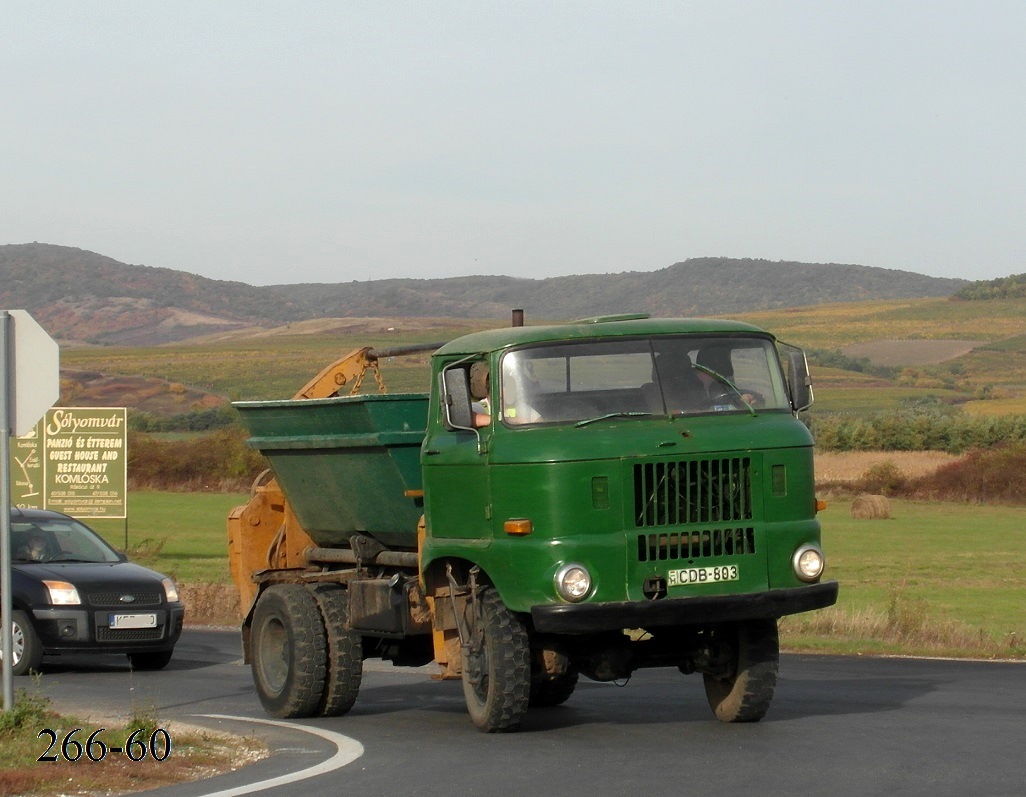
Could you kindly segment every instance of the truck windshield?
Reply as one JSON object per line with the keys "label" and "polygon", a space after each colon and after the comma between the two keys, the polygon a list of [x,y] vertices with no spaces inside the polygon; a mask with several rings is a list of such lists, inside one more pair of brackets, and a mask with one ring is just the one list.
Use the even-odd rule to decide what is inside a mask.
{"label": "truck windshield", "polygon": [[756,413],[766,410],[791,410],[775,347],[770,340],[759,337],[696,336],[695,335],[564,343],[511,350],[502,359],[502,418],[508,424],[576,423],[610,416],[635,417],[730,412]]}

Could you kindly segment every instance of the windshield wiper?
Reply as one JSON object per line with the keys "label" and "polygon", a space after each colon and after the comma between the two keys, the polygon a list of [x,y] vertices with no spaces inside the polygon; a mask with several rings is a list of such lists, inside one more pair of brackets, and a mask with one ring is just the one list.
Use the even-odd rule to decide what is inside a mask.
{"label": "windshield wiper", "polygon": [[695,363],[692,367],[710,376],[725,386],[740,399],[752,416],[756,416],[757,413],[753,405],[746,400],[740,389],[730,380],[723,375],[701,364]]}
{"label": "windshield wiper", "polygon": [[575,423],[575,428],[580,428],[593,423],[612,418],[625,418],[648,417],[652,417],[655,413],[635,411],[620,411],[608,413],[595,417],[582,420]]}

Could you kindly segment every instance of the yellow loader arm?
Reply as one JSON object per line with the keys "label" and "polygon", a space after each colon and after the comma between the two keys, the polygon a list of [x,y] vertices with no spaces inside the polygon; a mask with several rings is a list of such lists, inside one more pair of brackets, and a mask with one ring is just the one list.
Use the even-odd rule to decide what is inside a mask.
{"label": "yellow loader arm", "polygon": [[368,370],[372,371],[381,393],[386,391],[377,363],[377,358],[371,347],[363,347],[352,351],[327,366],[294,395],[292,399],[306,399],[323,398],[340,395],[347,384],[353,382],[349,394],[356,394],[360,389],[363,380]]}
{"label": "yellow loader arm", "polygon": [[365,347],[353,350],[326,367],[293,396],[293,399],[305,399],[324,398],[344,395],[344,389],[351,383],[348,394],[355,395],[359,392],[368,371],[373,373],[379,393],[386,393],[387,389],[378,367],[378,359],[434,351],[442,346],[445,342],[437,342],[379,349]]}

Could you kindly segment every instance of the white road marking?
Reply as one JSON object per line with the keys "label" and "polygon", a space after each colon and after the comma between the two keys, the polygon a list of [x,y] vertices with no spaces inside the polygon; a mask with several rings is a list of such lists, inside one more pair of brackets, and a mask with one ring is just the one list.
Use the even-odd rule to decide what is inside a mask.
{"label": "white road marking", "polygon": [[251,784],[204,794],[203,797],[235,797],[289,784],[328,773],[346,766],[364,754],[364,749],[361,743],[349,737],[330,731],[319,728],[300,725],[288,722],[217,714],[206,714],[197,716],[219,719],[267,724],[304,732],[319,736],[335,745],[337,751],[331,758],[312,767],[289,774]]}

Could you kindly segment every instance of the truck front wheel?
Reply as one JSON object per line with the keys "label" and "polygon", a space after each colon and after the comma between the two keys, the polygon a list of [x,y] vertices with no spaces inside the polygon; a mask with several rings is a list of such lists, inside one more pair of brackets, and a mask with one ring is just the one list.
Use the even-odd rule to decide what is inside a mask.
{"label": "truck front wheel", "polygon": [[712,638],[714,648],[726,659],[726,670],[721,673],[704,673],[704,684],[709,705],[720,720],[726,722],[757,722],[767,713],[774,693],[779,663],[779,649],[777,625],[775,619],[740,622],[717,629]]}
{"label": "truck front wheel", "polygon": [[485,587],[472,604],[467,625],[469,636],[462,647],[463,654],[462,669],[463,690],[469,714],[475,725],[484,732],[515,731],[528,708],[531,689],[531,670],[528,634],[522,622],[504,604],[494,588]]}
{"label": "truck front wheel", "polygon": [[285,718],[309,717],[316,713],[325,691],[326,667],[327,660],[325,628],[314,596],[305,586],[294,584],[280,584],[268,588],[258,600],[254,612],[251,637],[251,668],[259,699],[267,712],[274,716]]}

